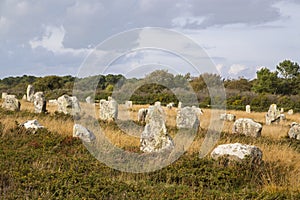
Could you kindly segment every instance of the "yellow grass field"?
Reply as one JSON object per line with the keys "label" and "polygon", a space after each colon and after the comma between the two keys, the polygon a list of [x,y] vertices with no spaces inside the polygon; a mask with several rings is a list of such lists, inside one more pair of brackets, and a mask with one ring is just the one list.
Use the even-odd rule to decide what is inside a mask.
{"label": "yellow grass field", "polygon": [[[276,125],[265,125],[265,113],[255,112],[250,113],[250,114],[243,111],[227,110],[226,113],[230,113],[236,115],[237,118],[250,118],[262,124],[263,124],[262,135],[262,139],[259,138],[250,140],[250,144],[258,146],[263,152],[263,160],[276,163],[286,167],[290,171],[287,171],[287,180],[283,180],[281,185],[276,185],[273,180],[276,176],[276,174],[266,173],[264,189],[269,192],[283,190],[287,189],[296,191],[300,191],[300,154],[287,145],[282,145],[280,143],[287,134],[289,126],[292,122],[300,122],[300,114],[286,115],[287,120]],[[70,119],[68,120],[61,120],[48,117],[49,115],[53,115],[57,108],[57,105],[47,105],[48,115],[36,115],[36,119],[51,132],[72,136],[72,132],[74,121]],[[111,142],[120,147],[139,146],[139,138],[135,138],[119,130],[120,131],[112,130],[109,126],[104,129],[105,134],[111,141]],[[29,119],[21,115],[17,117],[13,117],[10,115],[2,118],[1,123],[5,124],[5,129],[3,132],[14,127],[15,125],[15,121],[22,123]],[[200,128],[202,132],[208,129],[210,121],[211,110],[203,108],[204,114],[200,116]],[[164,107],[167,117],[167,127],[176,127],[176,108],[168,109]],[[129,112],[130,119],[136,121],[137,119],[137,113],[140,108],[146,108],[150,105],[134,105],[132,109]],[[194,153],[199,151],[203,138],[197,138],[189,148],[188,153]],[[34,108],[32,103],[24,101],[21,101],[21,112],[26,110],[33,113]],[[224,135],[228,135],[232,134],[232,130],[233,122],[225,122],[223,128]],[[119,109],[119,118],[129,120],[124,116],[122,111],[126,110],[124,106],[120,104]],[[218,141],[218,144],[222,144],[231,142],[233,140],[224,138]],[[264,137],[276,142],[270,144],[261,142]],[[97,114],[100,106],[96,105],[96,112]],[[170,131],[170,135],[174,136],[174,132]],[[86,103],[82,103],[81,106],[85,107]],[[245,141],[233,141],[242,143]]]}

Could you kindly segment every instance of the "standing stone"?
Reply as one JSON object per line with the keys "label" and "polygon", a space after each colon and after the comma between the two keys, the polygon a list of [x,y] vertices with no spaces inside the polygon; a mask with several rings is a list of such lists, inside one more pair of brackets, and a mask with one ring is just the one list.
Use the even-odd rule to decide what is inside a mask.
{"label": "standing stone", "polygon": [[85,100],[86,100],[86,103],[91,104],[93,103],[92,99],[89,95]]}
{"label": "standing stone", "polygon": [[250,105],[246,105],[246,113],[251,113],[251,109]]}
{"label": "standing stone", "polygon": [[22,100],[25,100],[26,102],[27,98],[26,94],[25,93],[22,98]]}
{"label": "standing stone", "polygon": [[5,98],[3,103],[2,104],[2,108],[3,108],[13,111],[20,111],[21,104],[20,103],[17,99],[15,95],[7,95]]}
{"label": "standing stone", "polygon": [[280,113],[277,109],[277,105],[276,104],[272,104],[269,109],[268,112],[265,117],[266,119],[266,124],[269,125],[272,123],[278,123],[280,120]]}
{"label": "standing stone", "polygon": [[159,152],[165,150],[170,150],[174,147],[174,143],[171,137],[168,135],[165,123],[165,114],[161,106],[150,106],[148,110],[148,113],[146,119],[146,124],[144,130],[141,135],[140,144],[141,144],[140,149],[141,151],[146,152]]}
{"label": "standing stone", "polygon": [[132,109],[133,104],[132,101],[127,101],[126,100],[125,105],[127,109]]}
{"label": "standing stone", "polygon": [[67,95],[63,95],[57,99],[58,112],[63,112],[64,114],[68,114],[76,116],[79,115],[81,110],[79,102],[77,98],[78,97],[73,96],[71,97]]}
{"label": "standing stone", "polygon": [[221,114],[220,116],[220,120],[228,121],[232,122],[235,121],[236,117],[236,116],[232,114],[228,114],[224,113],[226,114]]}
{"label": "standing stone", "polygon": [[289,109],[291,110],[288,110],[288,115],[293,115],[294,112],[293,109]]}
{"label": "standing stone", "polygon": [[116,120],[118,116],[118,103],[113,99],[112,98],[109,102],[109,118],[113,120]]}
{"label": "standing stone", "polygon": [[217,146],[211,153],[211,157],[216,160],[219,158],[226,157],[229,161],[233,161],[242,162],[244,159],[248,158],[251,164],[260,164],[262,161],[262,157],[263,153],[262,152],[258,147],[254,146],[237,143],[233,143],[235,144],[225,144]]}
{"label": "standing stone", "polygon": [[300,124],[299,124],[295,122],[294,121],[291,125],[291,127],[288,133],[289,138],[293,138],[299,140],[300,140]]}
{"label": "standing stone", "polygon": [[2,99],[5,99],[8,94],[5,92],[3,92],[2,95]]}
{"label": "standing stone", "polygon": [[27,101],[32,102],[33,102],[34,94],[34,87],[32,85],[28,85],[27,90]]}
{"label": "standing stone", "polygon": [[161,102],[157,101],[156,101],[154,105],[155,106],[161,106]]}
{"label": "standing stone", "polygon": [[142,109],[139,109],[138,114],[138,121],[141,122],[145,122],[146,117],[148,112],[148,109],[144,108],[140,108]]}
{"label": "standing stone", "polygon": [[190,107],[185,107],[181,109],[177,112],[176,122],[177,128],[183,128],[192,129],[190,128],[198,129],[200,122],[198,118],[197,114],[194,108]]}
{"label": "standing stone", "polygon": [[236,120],[233,126],[233,133],[242,134],[248,136],[255,137],[259,137],[261,136],[262,126],[260,123],[255,122],[251,119],[247,118],[241,118],[237,120]]}
{"label": "standing stone", "polygon": [[82,141],[87,142],[91,142],[96,139],[95,135],[89,130],[83,126],[79,124],[74,124],[73,129],[73,137],[77,137],[81,139]]}
{"label": "standing stone", "polygon": [[181,109],[182,107],[182,102],[178,102],[178,109]]}
{"label": "standing stone", "polygon": [[280,111],[280,113],[284,113],[284,108],[281,108]]}
{"label": "standing stone", "polygon": [[110,97],[108,101],[104,100],[106,99],[101,99],[100,102],[100,119],[103,120],[116,120],[118,116],[118,104],[114,99]]}
{"label": "standing stone", "polygon": [[42,92],[36,92],[34,96],[34,110],[35,108],[34,112],[37,113],[43,113],[47,112],[46,107],[46,101],[44,95],[44,93]]}

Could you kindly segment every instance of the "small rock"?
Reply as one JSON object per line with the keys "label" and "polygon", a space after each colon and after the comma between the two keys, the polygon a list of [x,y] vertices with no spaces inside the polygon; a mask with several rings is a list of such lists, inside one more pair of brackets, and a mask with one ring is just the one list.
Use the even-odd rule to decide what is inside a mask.
{"label": "small rock", "polygon": [[246,113],[251,113],[251,109],[250,105],[246,105]]}
{"label": "small rock", "polygon": [[73,129],[73,137],[77,137],[81,139],[82,141],[87,142],[91,142],[96,139],[95,135],[89,130],[83,126],[79,124],[74,124]]}
{"label": "small rock", "polygon": [[289,138],[293,138],[299,140],[300,140],[300,124],[299,124],[295,122],[294,121],[291,125],[291,127],[288,133]]}
{"label": "small rock", "polygon": [[224,113],[226,114],[221,114],[220,116],[220,120],[228,121],[233,122],[231,121],[235,121],[236,117],[236,116],[232,114],[228,114]]}

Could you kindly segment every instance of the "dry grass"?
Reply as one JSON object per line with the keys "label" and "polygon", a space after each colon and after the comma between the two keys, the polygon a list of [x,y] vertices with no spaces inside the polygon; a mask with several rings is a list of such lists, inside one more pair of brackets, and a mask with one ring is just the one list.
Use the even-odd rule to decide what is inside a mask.
{"label": "dry grass", "polygon": [[[254,145],[258,146],[263,152],[263,160],[267,162],[273,162],[288,169],[285,179],[281,181],[281,185],[276,184],[275,179],[276,173],[271,170],[266,175],[264,180],[264,191],[273,192],[289,189],[294,191],[298,191],[300,187],[300,154],[288,146],[279,144],[266,144],[254,141]],[[286,115],[287,120],[276,125],[265,126],[265,113],[253,112],[249,114],[243,111],[238,111],[228,110],[227,113],[232,113],[238,118],[251,118],[258,122],[263,124],[262,136],[280,142],[287,134],[291,121],[300,122],[300,114]],[[106,126],[103,130],[106,136],[112,143],[121,148],[135,147],[139,148],[139,139],[129,135],[120,130],[118,130],[114,127]],[[71,120],[60,120],[56,118],[43,115],[37,116],[38,121],[50,131],[61,134],[72,135],[72,130],[74,122]],[[131,120],[136,121],[137,117],[137,113],[140,108],[146,108],[150,105],[135,105],[126,114],[127,109],[121,104],[119,107],[119,118],[125,120]],[[30,119],[21,116],[17,118],[10,116],[3,116],[0,123],[4,124],[4,132],[15,127],[15,121],[21,123]],[[164,108],[167,116],[167,126],[172,128],[171,134],[173,137],[176,124],[176,108],[170,109]],[[210,125],[211,110],[203,108],[204,114],[200,116],[201,125],[200,126],[201,132],[205,131]],[[193,142],[188,151],[189,154],[198,152],[203,141],[203,137],[197,137],[197,139]],[[25,110],[33,112],[33,104],[25,101],[21,101],[21,111]],[[226,134],[231,134],[233,122],[224,122],[223,131]],[[55,105],[48,105],[47,109],[52,116],[57,108]],[[92,113],[96,110],[96,115],[98,115],[99,105],[96,103],[96,109],[91,111]],[[80,105],[84,108],[89,107],[84,102]],[[220,144],[225,141],[219,141]]]}

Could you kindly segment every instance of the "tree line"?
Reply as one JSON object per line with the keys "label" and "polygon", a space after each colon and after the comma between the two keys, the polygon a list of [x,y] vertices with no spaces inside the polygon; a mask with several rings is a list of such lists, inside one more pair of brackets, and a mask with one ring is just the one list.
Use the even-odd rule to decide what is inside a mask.
{"label": "tree line", "polygon": [[[128,98],[137,104],[153,103],[160,100],[164,105],[170,102],[178,103],[178,94],[185,95],[187,99],[191,93],[196,94],[201,107],[208,107],[211,103],[211,99],[208,86],[220,85],[224,84],[226,95],[226,101],[220,100],[219,104],[225,104],[228,108],[237,109],[244,109],[245,105],[251,105],[254,110],[266,110],[271,103],[276,103],[280,106],[286,109],[293,108],[300,111],[300,68],[298,63],[288,60],[284,60],[277,65],[275,72],[265,67],[260,69],[256,73],[256,78],[251,80],[241,77],[234,79],[223,79],[220,75],[204,73],[197,77],[193,77],[188,73],[184,75],[174,75],[165,70],[157,70],[147,75],[143,79],[133,78],[129,79],[120,74],[99,75],[83,78],[79,78],[71,76],[53,76],[38,77],[25,75],[17,77],[8,77],[0,80],[0,91],[15,94],[20,98],[26,93],[27,84],[32,84],[36,91],[44,91],[47,99],[53,99],[65,94],[72,95],[75,81],[76,87],[80,92],[79,99],[84,100],[87,96],[91,96],[98,100],[112,95],[127,96],[123,94],[131,94]],[[120,100],[129,100],[120,98]]]}

